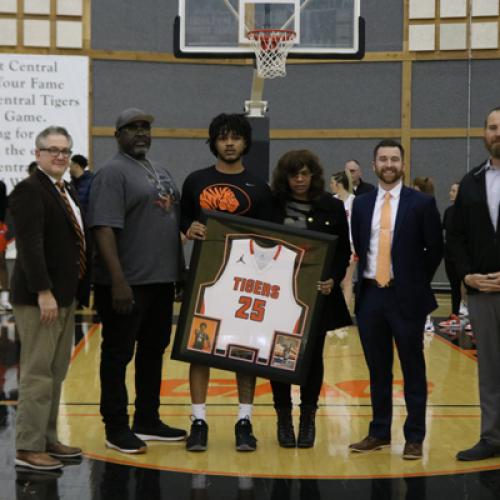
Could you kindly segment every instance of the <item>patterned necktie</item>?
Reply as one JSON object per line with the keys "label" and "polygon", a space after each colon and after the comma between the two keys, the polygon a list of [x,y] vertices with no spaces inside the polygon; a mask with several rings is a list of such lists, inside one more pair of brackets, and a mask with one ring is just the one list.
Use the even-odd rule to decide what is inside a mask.
{"label": "patterned necktie", "polygon": [[59,192],[64,203],[71,220],[72,224],[74,230],[77,235],[79,243],[79,278],[81,279],[85,274],[86,268],[87,266],[85,248],[85,238],[82,230],[77,220],[74,212],[68,199],[64,183],[61,181],[56,182]]}
{"label": "patterned necktie", "polygon": [[382,288],[388,285],[390,281],[391,249],[391,204],[390,206],[391,194],[386,192],[381,210],[380,223],[378,252],[375,279]]}

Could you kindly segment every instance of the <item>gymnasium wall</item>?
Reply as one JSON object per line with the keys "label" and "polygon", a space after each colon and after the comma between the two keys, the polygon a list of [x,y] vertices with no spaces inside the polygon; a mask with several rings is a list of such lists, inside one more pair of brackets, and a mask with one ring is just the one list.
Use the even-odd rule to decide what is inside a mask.
{"label": "gymnasium wall", "polygon": [[[289,61],[287,78],[265,82],[264,99],[268,101],[271,132],[271,170],[281,154],[291,149],[310,148],[319,155],[328,174],[341,169],[346,159],[355,158],[362,163],[364,180],[375,182],[370,165],[373,147],[380,138],[392,137],[401,140],[407,152],[407,179],[422,175],[435,178],[438,205],[441,211],[448,205],[449,185],[486,157],[482,141],[483,119],[489,109],[500,104],[498,85],[500,66],[498,0],[361,0],[363,16],[366,22],[366,57],[360,62],[327,62]],[[113,134],[115,117],[122,109],[132,106],[143,108],[156,116],[152,157],[168,164],[179,186],[188,173],[211,163],[213,159],[205,142],[207,125],[220,112],[241,112],[250,94],[253,68],[251,60],[177,60],[173,55],[173,23],[178,8],[175,0],[145,0],[134,2],[120,0],[90,1],[81,0],[80,14],[62,16],[60,20],[81,23],[81,43],[79,47],[60,47],[52,34],[47,47],[28,47],[19,32],[14,45],[0,47],[1,52],[72,54],[89,55],[91,75],[90,135],[92,164],[97,169],[115,150]],[[3,14],[0,0],[0,23],[15,19],[18,25],[34,16],[18,11]],[[441,269],[435,279],[437,285],[447,281]],[[59,17],[51,11],[46,17],[49,23],[56,23]],[[46,0],[53,8],[57,0]]]}

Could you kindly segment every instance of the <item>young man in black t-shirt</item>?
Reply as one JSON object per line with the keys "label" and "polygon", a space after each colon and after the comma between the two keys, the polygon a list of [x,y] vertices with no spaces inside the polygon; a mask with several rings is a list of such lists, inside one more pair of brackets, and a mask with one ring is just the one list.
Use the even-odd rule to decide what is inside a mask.
{"label": "young man in black t-shirt", "polygon": [[[188,239],[205,239],[206,227],[200,221],[202,209],[213,210],[260,219],[269,219],[272,209],[272,199],[271,192],[266,182],[247,171],[242,162],[242,156],[247,153],[251,146],[251,127],[248,121],[242,114],[221,114],[213,119],[209,128],[209,147],[217,159],[215,165],[192,173],[187,177],[182,188],[181,205],[181,229]],[[208,366],[191,364],[190,369],[190,389],[192,404],[192,422],[191,431],[186,443],[187,451],[204,451],[207,447],[208,430],[205,405],[210,374]],[[251,418],[256,376],[236,373],[239,398],[239,411],[238,420],[235,426],[236,446],[237,451],[252,451],[256,449],[256,440],[252,431]]]}

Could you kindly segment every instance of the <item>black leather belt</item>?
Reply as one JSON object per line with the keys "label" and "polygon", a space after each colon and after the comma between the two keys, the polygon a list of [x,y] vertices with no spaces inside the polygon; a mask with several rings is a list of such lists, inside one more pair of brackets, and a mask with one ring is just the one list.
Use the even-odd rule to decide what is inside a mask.
{"label": "black leather belt", "polygon": [[375,279],[364,278],[364,280],[367,284],[378,287],[379,288],[389,288],[394,286],[394,281],[392,278],[385,286],[381,286]]}

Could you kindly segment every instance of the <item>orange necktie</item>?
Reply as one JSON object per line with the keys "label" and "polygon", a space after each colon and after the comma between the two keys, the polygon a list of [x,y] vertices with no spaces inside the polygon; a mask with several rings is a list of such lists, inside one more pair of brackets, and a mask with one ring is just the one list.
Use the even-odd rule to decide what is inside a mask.
{"label": "orange necktie", "polygon": [[384,287],[388,285],[390,281],[391,249],[391,204],[390,206],[391,195],[388,191],[384,196],[384,202],[381,209],[378,252],[375,281],[382,287]]}
{"label": "orange necktie", "polygon": [[73,228],[78,238],[79,246],[79,279],[83,278],[84,274],[85,274],[87,265],[86,261],[85,244],[85,237],[81,228],[78,222],[68,199],[64,183],[61,181],[55,183],[59,190],[59,192],[64,203],[71,220]]}

